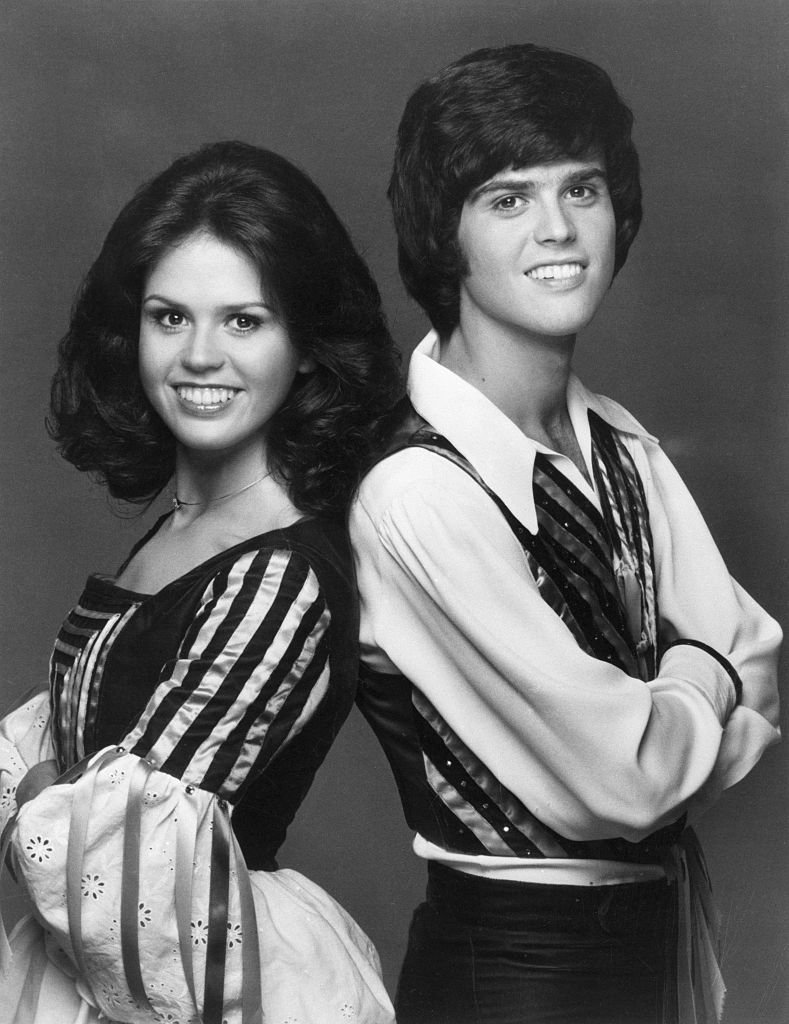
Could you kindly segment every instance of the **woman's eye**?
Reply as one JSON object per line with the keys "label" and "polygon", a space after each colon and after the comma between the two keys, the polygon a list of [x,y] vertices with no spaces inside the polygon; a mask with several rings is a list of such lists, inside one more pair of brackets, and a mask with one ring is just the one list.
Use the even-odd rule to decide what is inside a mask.
{"label": "woman's eye", "polygon": [[260,319],[248,314],[236,314],[231,318],[230,322],[235,330],[241,333],[247,333],[260,326]]}
{"label": "woman's eye", "polygon": [[157,325],[167,330],[176,330],[184,326],[186,322],[185,315],[175,310],[164,309],[154,310],[150,311],[149,315],[152,321]]}

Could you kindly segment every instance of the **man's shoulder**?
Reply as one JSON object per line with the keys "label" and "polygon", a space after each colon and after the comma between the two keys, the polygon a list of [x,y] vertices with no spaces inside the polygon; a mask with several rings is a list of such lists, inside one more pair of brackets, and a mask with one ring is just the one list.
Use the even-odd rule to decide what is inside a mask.
{"label": "man's shoulder", "polygon": [[430,424],[411,408],[404,411],[390,438],[390,442],[362,481],[352,512],[362,508],[374,521],[398,508],[403,509],[407,506],[442,506],[473,497],[478,499],[479,488],[473,477],[473,472],[447,441],[435,432]]}
{"label": "man's shoulder", "polygon": [[360,486],[358,498],[366,507],[383,509],[408,495],[422,495],[433,498],[440,494],[435,489],[442,487],[446,481],[463,483],[467,475],[451,462],[427,447],[416,444],[406,444],[392,451],[378,461],[366,475]]}
{"label": "man's shoulder", "polygon": [[389,457],[393,454],[410,446],[415,436],[430,425],[416,410],[406,394],[395,406],[389,415],[386,431],[387,439],[378,456],[376,464]]}
{"label": "man's shoulder", "polygon": [[575,377],[574,386],[577,392],[581,394],[585,404],[590,411],[598,414],[606,423],[620,434],[629,435],[642,441],[657,443],[657,439],[647,431],[634,415],[619,402],[607,396],[590,391]]}

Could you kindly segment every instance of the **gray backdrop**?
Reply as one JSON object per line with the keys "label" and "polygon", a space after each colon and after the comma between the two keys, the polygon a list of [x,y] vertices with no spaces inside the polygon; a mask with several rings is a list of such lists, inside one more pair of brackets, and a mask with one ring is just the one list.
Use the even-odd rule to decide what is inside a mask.
{"label": "gray backdrop", "polygon": [[[235,137],[272,147],[299,163],[316,178],[349,226],[380,282],[395,335],[408,352],[426,327],[398,282],[385,188],[395,129],[405,98],[418,81],[450,59],[483,45],[529,40],[578,52],[605,65],[634,109],[644,170],[645,224],[602,312],[579,344],[578,366],[588,385],[622,400],[662,440],[692,488],[737,578],[776,615],[787,622],[787,323],[786,48],[789,41],[789,5],[777,0],[230,0],[5,0],[0,11],[2,391],[2,702],[45,675],[50,641],[89,569],[113,569],[144,526],[139,520],[114,518],[101,491],[57,458],[43,428],[56,341],[63,330],[71,297],[118,208],[142,180],[203,141]],[[327,887],[351,910],[379,945],[389,983],[394,981],[410,912],[423,883],[382,757],[356,715],[340,739],[296,824],[283,857]],[[724,965],[730,988],[727,1024],[784,1024],[788,1020],[787,755],[777,749],[701,823],[724,919]]]}

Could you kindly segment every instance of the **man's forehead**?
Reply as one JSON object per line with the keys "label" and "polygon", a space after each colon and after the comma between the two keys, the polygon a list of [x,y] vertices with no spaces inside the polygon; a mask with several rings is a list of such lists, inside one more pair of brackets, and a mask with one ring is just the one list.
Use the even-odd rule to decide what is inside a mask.
{"label": "man's forehead", "polygon": [[522,166],[512,165],[493,175],[471,191],[469,198],[497,189],[515,186],[522,187],[534,187],[546,184],[562,183],[576,178],[598,176],[605,177],[605,163],[601,154],[593,154],[582,157],[569,157]]}

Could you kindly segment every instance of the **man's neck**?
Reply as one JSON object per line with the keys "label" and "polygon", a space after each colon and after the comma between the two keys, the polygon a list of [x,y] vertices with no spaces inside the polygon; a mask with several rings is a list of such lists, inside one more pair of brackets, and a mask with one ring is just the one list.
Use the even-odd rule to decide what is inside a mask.
{"label": "man's neck", "polygon": [[569,424],[566,396],[575,338],[534,338],[487,322],[481,329],[476,325],[461,324],[441,346],[440,362],[485,395],[527,435],[551,447],[564,435]]}
{"label": "man's neck", "polygon": [[586,479],[591,479],[568,412],[567,394],[575,337],[555,338],[535,337],[487,322],[473,330],[462,321],[451,336],[441,344],[440,362],[486,396],[531,439],[570,459]]}

